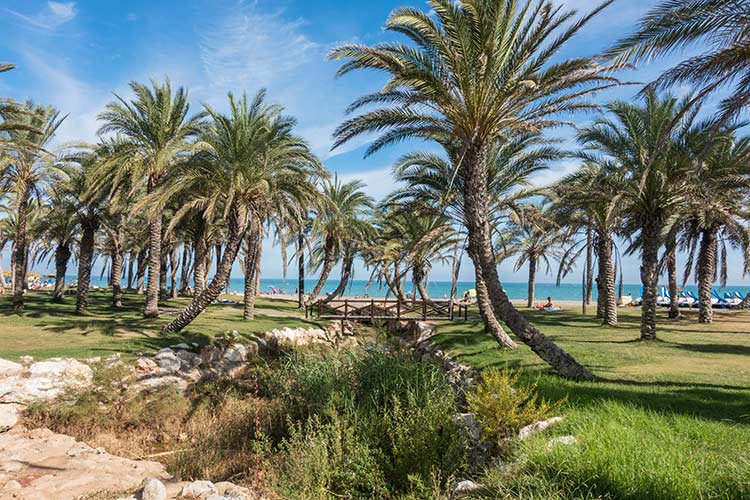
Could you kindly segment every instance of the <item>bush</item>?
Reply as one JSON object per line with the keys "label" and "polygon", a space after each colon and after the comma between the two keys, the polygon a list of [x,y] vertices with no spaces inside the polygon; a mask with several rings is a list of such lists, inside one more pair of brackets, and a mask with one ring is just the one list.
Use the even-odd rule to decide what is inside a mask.
{"label": "bush", "polygon": [[536,390],[536,384],[524,385],[518,383],[519,373],[512,373],[491,368],[483,373],[483,378],[474,391],[467,395],[467,403],[470,411],[475,414],[482,425],[487,436],[499,443],[505,439],[516,435],[520,428],[546,418],[561,405],[561,401],[551,404],[538,397]]}

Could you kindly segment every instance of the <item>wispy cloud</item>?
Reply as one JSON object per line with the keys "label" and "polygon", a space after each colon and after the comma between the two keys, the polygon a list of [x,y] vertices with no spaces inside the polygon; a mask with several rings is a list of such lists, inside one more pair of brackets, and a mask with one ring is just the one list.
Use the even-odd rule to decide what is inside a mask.
{"label": "wispy cloud", "polygon": [[77,15],[76,2],[62,2],[48,1],[43,9],[35,14],[29,15],[10,9],[4,9],[9,13],[15,16],[33,27],[44,29],[53,29],[74,19]]}
{"label": "wispy cloud", "polygon": [[265,12],[260,10],[257,2],[248,3],[240,2],[235,8],[231,9],[212,26],[202,33],[201,50],[201,57],[207,76],[214,84],[226,87],[245,86],[267,86],[290,73],[309,60],[320,46],[299,31],[304,22],[300,20],[288,20],[284,18],[283,11]]}
{"label": "wispy cloud", "polygon": [[361,181],[365,184],[364,192],[378,201],[380,201],[402,185],[393,178],[391,167],[382,168],[350,173],[339,173],[339,178],[344,182],[348,182],[357,179]]}

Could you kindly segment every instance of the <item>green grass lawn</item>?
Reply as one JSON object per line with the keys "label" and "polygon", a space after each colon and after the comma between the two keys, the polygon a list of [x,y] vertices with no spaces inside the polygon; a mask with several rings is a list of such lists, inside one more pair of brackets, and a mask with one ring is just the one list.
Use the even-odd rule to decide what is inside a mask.
{"label": "green grass lawn", "polygon": [[[565,400],[563,425],[523,444],[522,448],[528,459],[517,476],[497,478],[496,489],[514,498],[699,499],[750,499],[750,312],[718,311],[713,325],[698,325],[696,311],[685,311],[685,320],[668,321],[665,311],[660,312],[658,341],[639,341],[639,309],[621,308],[618,327],[602,327],[594,317],[567,311],[552,313],[523,311],[537,327],[594,372],[600,380],[578,383],[556,377],[525,345],[514,351],[500,350],[475,317],[464,323],[440,324],[436,341],[464,362],[480,369],[494,367],[524,370],[524,381],[536,383],[541,394],[549,400]],[[574,434],[580,444],[548,451],[545,444],[552,436]]]}
{"label": "green grass lawn", "polygon": [[253,321],[244,321],[242,317],[242,305],[212,305],[179,335],[164,336],[159,333],[161,327],[173,318],[178,310],[190,302],[188,298],[164,301],[160,306],[164,314],[156,320],[142,318],[142,310],[145,296],[125,293],[122,310],[111,307],[111,294],[106,291],[92,291],[90,312],[84,316],[75,315],[75,296],[66,297],[64,304],[51,302],[46,294],[31,292],[27,293],[25,310],[19,314],[10,310],[10,295],[0,296],[0,358],[12,359],[29,354],[38,359],[53,357],[69,357],[82,358],[108,355],[114,352],[132,355],[139,351],[152,351],[182,341],[205,343],[213,336],[229,330],[236,330],[243,334],[264,332],[274,328],[304,326],[320,326],[320,322],[307,321],[294,302],[258,298],[256,305],[256,315]]}

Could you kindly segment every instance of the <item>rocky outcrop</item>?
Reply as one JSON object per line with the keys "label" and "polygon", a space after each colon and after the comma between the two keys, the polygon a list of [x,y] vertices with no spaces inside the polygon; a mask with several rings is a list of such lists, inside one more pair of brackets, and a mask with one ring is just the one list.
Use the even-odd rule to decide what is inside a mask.
{"label": "rocky outcrop", "polygon": [[[0,404],[15,403],[25,404],[33,401],[54,399],[67,389],[90,386],[93,376],[90,366],[72,359],[53,358],[45,361],[34,362],[25,367],[22,365],[4,360],[0,364],[5,368],[0,374]],[[20,371],[17,366],[21,366]]]}
{"label": "rocky outcrop", "polygon": [[524,427],[519,430],[518,437],[519,440],[524,440],[534,434],[542,431],[553,425],[554,425],[563,421],[563,418],[558,416],[559,417],[552,417],[546,420],[541,421],[533,423]]}

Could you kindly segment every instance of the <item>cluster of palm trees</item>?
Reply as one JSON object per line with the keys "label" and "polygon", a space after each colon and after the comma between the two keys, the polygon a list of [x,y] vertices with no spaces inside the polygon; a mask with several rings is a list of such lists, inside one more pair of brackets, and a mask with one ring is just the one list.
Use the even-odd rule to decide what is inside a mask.
{"label": "cluster of palm trees", "polygon": [[[114,307],[122,305],[121,277],[126,276],[127,287],[146,293],[145,316],[159,316],[159,299],[186,292],[193,282],[193,300],[163,329],[173,332],[185,327],[226,288],[234,261],[239,260],[245,277],[245,319],[252,319],[264,237],[273,235],[288,265],[287,246],[293,246],[299,272],[299,304],[316,302],[335,266],[341,265],[340,285],[321,300],[330,301],[344,294],[358,258],[365,262],[372,280],[385,285],[393,296],[408,301],[407,284],[412,283],[412,296],[429,300],[428,277],[434,263],[453,264],[453,297],[462,256],[467,253],[474,266],[478,308],[486,328],[503,347],[517,347],[507,329],[563,376],[582,380],[592,374],[530,323],[512,304],[499,282],[498,263],[514,257],[516,270],[528,265],[528,306],[533,305],[537,272],[558,263],[558,281],[581,263],[585,307],[597,283],[597,315],[608,325],[617,323],[616,276],[622,273],[621,254],[640,253],[643,290],[641,338],[655,338],[658,276],[666,272],[673,301],[669,316],[679,317],[677,251],[687,255],[682,284],[695,272],[700,291],[699,321],[711,322],[711,288],[716,279],[727,282],[727,247],[740,248],[750,268],[748,221],[750,139],[741,136],[740,112],[749,101],[745,27],[750,16],[749,2],[668,2],[653,9],[632,34],[598,56],[566,58],[561,55],[577,32],[612,2],[607,1],[580,17],[545,0],[430,0],[430,13],[414,8],[395,9],[385,27],[405,41],[373,45],[342,45],[332,50],[329,58],[343,61],[339,75],[362,69],[378,70],[388,76],[385,86],[355,100],[335,134],[335,148],[363,134],[376,134],[366,154],[411,138],[436,144],[438,152],[412,152],[398,159],[393,173],[402,186],[379,204],[366,195],[359,181],[346,182],[331,176],[294,130],[295,121],[261,91],[252,98],[229,95],[227,114],[207,106],[191,116],[187,91],[165,82],[131,83],[132,99],[116,96],[101,114],[100,143],[51,153],[50,144],[62,119],[54,109],[6,101],[0,109],[0,189],[8,216],[0,220],[0,250],[12,241],[13,307],[21,310],[27,270],[34,262],[54,258],[56,269],[54,300],[63,300],[67,263],[74,255],[78,262],[77,311],[86,312],[92,261],[100,255],[107,259]],[[596,93],[621,85],[616,72],[645,57],[657,56],[689,43],[707,40],[708,52],[678,65],[644,88],[637,101],[597,103]],[[566,151],[545,132],[567,124],[572,113],[602,110],[594,121],[577,129],[578,151]],[[534,174],[560,158],[577,158],[581,168],[552,186],[535,186]],[[737,82],[714,119],[700,119],[700,106],[712,93]],[[696,92],[681,100],[665,92],[668,86],[686,82],[696,86]],[[320,273],[314,288],[305,296],[304,270]]]}

